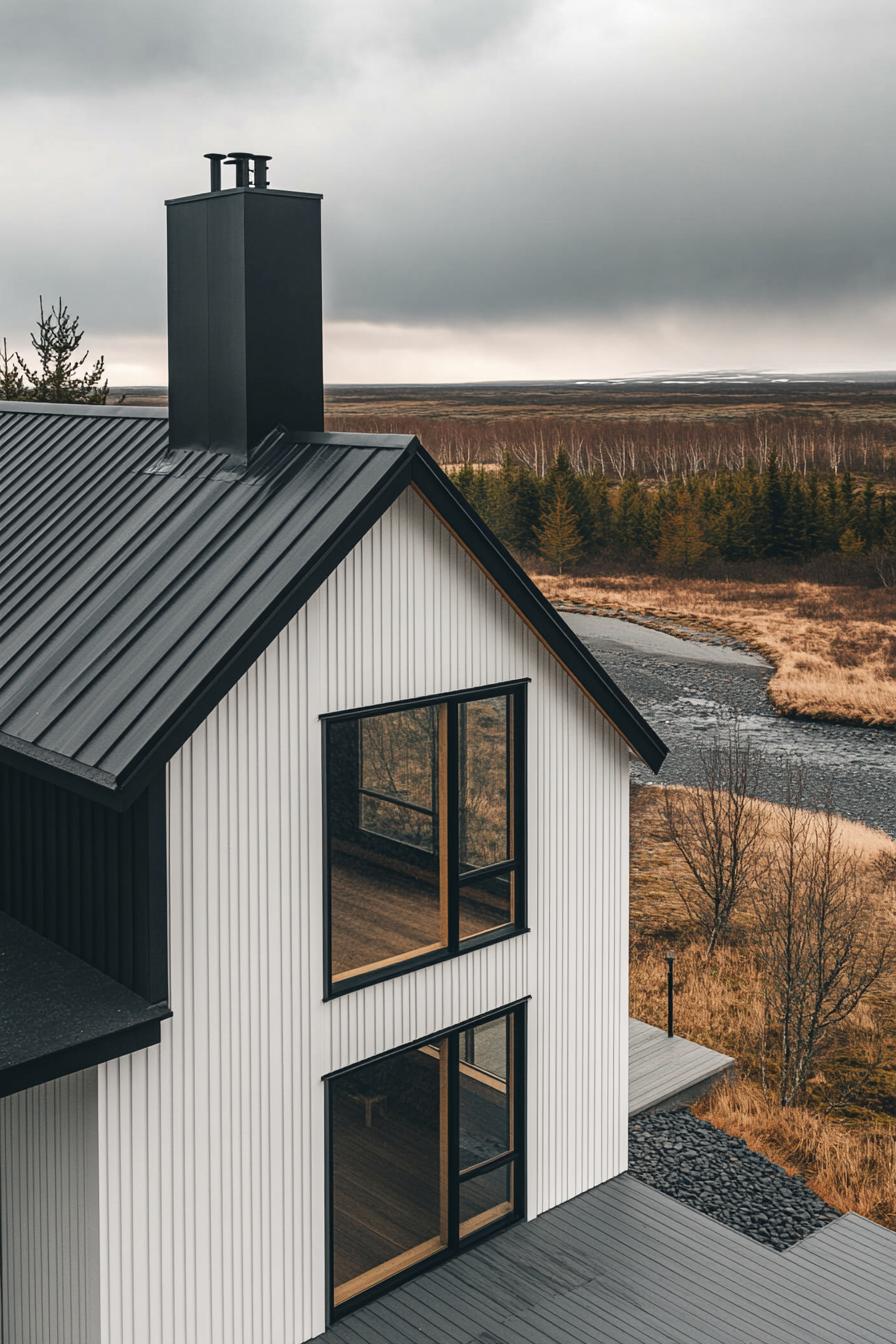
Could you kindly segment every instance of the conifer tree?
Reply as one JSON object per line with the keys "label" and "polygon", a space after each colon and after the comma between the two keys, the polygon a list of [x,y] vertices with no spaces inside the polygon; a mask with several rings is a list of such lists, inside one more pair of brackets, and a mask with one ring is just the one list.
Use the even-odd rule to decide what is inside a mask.
{"label": "conifer tree", "polygon": [[578,530],[583,541],[591,536],[592,528],[589,503],[581,475],[575,471],[565,449],[560,447],[553,462],[544,479],[544,507],[550,508],[556,491],[562,485],[568,502],[574,513]]}
{"label": "conifer tree", "polygon": [[108,383],[104,378],[104,358],[100,356],[91,366],[86,367],[90,352],[78,353],[84,336],[78,315],[72,315],[60,297],[46,314],[42,296],[37,331],[31,333],[31,342],[38,358],[37,367],[32,369],[19,354],[15,354],[19,370],[30,385],[25,392],[27,399],[41,402],[105,404],[108,393]]}
{"label": "conifer tree", "polygon": [[866,481],[862,494],[858,530],[866,548],[869,548],[875,539],[875,493],[874,486],[870,481]]}
{"label": "conifer tree", "polygon": [[783,555],[785,546],[785,529],[786,499],[776,452],[774,448],[770,452],[766,468],[764,487],[764,492],[766,515],[766,553],[771,556]]}
{"label": "conifer tree", "polygon": [[703,532],[700,511],[694,500],[686,497],[681,504],[664,522],[657,549],[657,561],[664,568],[674,571],[692,571],[705,559],[710,549]]}
{"label": "conifer tree", "polygon": [[0,401],[16,401],[25,399],[25,390],[23,377],[17,363],[17,356],[8,352],[6,338],[3,338],[2,349],[0,356]]}
{"label": "conifer tree", "polygon": [[510,547],[523,552],[531,551],[535,544],[534,532],[540,513],[540,493],[538,479],[530,469],[513,462],[509,454],[505,454],[499,471],[494,474],[493,484],[494,494],[494,527],[499,537]]}
{"label": "conifer tree", "polygon": [[640,483],[632,478],[626,478],[617,492],[613,536],[614,547],[624,556],[636,555],[642,552],[644,547],[644,511],[642,493]]}
{"label": "conifer tree", "polygon": [[575,511],[567,495],[563,481],[556,483],[552,499],[546,503],[537,532],[538,543],[541,554],[556,570],[559,576],[575,562],[582,552],[582,539],[578,528]]}
{"label": "conifer tree", "polygon": [[613,528],[613,511],[608,483],[604,475],[593,475],[588,478],[585,483],[591,521],[591,550],[598,551],[605,549],[611,543]]}
{"label": "conifer tree", "polygon": [[815,554],[822,546],[822,530],[821,505],[817,472],[813,469],[808,476],[804,493],[804,531],[806,551],[810,554]]}
{"label": "conifer tree", "polygon": [[861,555],[864,549],[862,539],[852,527],[847,527],[840,536],[839,543],[839,548],[842,554],[849,556],[856,556]]}

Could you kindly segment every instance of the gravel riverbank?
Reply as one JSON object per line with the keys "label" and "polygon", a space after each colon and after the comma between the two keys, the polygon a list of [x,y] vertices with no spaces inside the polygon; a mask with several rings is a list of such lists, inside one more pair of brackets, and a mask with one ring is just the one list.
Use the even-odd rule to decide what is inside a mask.
{"label": "gravel riverbank", "polygon": [[[708,637],[691,631],[686,639],[617,618],[563,611],[570,625],[671,747],[660,777],[668,783],[695,784],[701,782],[699,750],[734,712],[767,759],[759,793],[770,801],[781,802],[781,758],[801,761],[806,767],[810,803],[821,806],[830,787],[835,808],[845,817],[882,829],[896,839],[896,731],[785,718],[774,711],[765,692],[771,669],[763,659],[723,635]],[[634,776],[642,782],[655,780],[650,771],[636,766]]]}
{"label": "gravel riverbank", "polygon": [[684,1109],[636,1116],[629,1122],[629,1171],[640,1180],[768,1246],[781,1251],[840,1216],[798,1178],[787,1175],[780,1167],[750,1149],[741,1140],[728,1135]]}

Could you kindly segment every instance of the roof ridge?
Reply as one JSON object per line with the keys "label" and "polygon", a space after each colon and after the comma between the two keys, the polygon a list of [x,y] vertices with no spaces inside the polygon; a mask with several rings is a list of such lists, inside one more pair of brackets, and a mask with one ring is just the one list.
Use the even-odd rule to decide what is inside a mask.
{"label": "roof ridge", "polygon": [[73,403],[56,403],[25,401],[0,401],[0,413],[82,416],[87,415],[94,415],[105,418],[140,418],[168,419],[168,406],[163,407]]}

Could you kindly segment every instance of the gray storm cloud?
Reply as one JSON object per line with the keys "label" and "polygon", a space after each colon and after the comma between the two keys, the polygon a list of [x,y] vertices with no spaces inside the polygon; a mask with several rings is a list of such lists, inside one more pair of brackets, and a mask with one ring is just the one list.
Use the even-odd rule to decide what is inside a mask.
{"label": "gray storm cloud", "polygon": [[324,191],[327,315],[341,322],[420,324],[607,322],[680,305],[717,314],[762,306],[787,318],[830,306],[877,304],[896,293],[896,178],[889,163],[896,94],[889,63],[896,43],[896,6],[876,0],[727,0],[608,0],[598,6],[585,0],[356,0],[269,0],[255,6],[158,0],[153,7],[103,0],[0,0],[0,113],[17,162],[0,222],[0,330],[18,336],[32,319],[38,292],[64,294],[96,331],[139,337],[164,330],[163,198],[203,187],[203,150],[252,147],[272,153],[274,185]]}

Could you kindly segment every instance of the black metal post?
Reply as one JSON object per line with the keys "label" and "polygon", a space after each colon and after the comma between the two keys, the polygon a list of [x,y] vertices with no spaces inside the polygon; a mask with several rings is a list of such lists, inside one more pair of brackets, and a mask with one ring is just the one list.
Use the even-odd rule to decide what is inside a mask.
{"label": "black metal post", "polygon": [[210,192],[219,192],[221,189],[221,164],[226,159],[226,155],[217,153],[207,153],[204,157],[210,161]]}
{"label": "black metal post", "polygon": [[674,961],[675,959],[673,955],[667,955],[667,1034],[670,1039],[674,1034]]}

